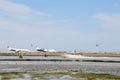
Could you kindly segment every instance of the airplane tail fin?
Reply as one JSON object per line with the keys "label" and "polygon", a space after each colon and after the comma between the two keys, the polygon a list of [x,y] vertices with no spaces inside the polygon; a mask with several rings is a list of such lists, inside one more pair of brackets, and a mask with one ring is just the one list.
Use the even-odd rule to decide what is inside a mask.
{"label": "airplane tail fin", "polygon": [[7,46],[7,48],[10,48],[10,46]]}
{"label": "airplane tail fin", "polygon": [[7,46],[8,49],[12,48],[10,47],[12,46]]}

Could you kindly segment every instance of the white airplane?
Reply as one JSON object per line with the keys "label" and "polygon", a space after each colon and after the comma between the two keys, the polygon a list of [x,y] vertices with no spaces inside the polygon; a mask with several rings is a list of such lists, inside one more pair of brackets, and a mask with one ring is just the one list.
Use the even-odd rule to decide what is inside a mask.
{"label": "white airplane", "polygon": [[28,49],[21,49],[13,48],[9,46],[7,47],[9,51],[20,52],[32,52]]}
{"label": "white airplane", "polygon": [[42,52],[56,52],[56,50],[52,49],[46,49],[37,47],[36,50]]}

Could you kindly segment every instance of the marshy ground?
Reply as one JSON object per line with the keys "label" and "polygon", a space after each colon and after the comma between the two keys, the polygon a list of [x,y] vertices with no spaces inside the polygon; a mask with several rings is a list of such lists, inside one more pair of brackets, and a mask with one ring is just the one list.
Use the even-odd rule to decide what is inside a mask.
{"label": "marshy ground", "polygon": [[77,73],[73,72],[75,73],[71,72],[63,72],[65,73],[61,72],[48,73],[44,73],[40,74],[42,73],[28,72],[8,72],[4,73],[0,73],[0,80],[119,80],[120,78],[120,76],[111,75],[107,74],[99,74],[85,73]]}
{"label": "marshy ground", "polygon": [[0,80],[120,80],[120,68],[119,63],[115,64],[117,63],[111,64],[113,63],[104,63],[105,64],[101,65],[103,63],[98,63],[97,66],[95,63],[91,63],[87,62],[82,64],[62,64],[62,62],[55,62],[51,64],[44,62],[46,63],[38,64],[37,63],[33,64],[28,62],[27,64],[24,64],[20,62],[16,64],[9,64],[11,63],[5,64],[0,64]]}

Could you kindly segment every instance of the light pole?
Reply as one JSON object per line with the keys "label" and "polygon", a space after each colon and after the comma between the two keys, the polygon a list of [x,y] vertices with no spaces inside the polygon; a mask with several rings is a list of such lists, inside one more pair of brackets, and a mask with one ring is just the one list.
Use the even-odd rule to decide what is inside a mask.
{"label": "light pole", "polygon": [[99,52],[99,46],[100,45],[96,44],[96,52]]}

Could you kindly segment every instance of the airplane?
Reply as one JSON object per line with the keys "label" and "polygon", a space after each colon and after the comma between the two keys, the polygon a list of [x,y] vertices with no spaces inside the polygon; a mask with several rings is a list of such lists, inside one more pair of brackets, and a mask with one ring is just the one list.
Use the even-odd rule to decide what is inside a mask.
{"label": "airplane", "polygon": [[42,52],[47,52],[47,49],[37,47],[36,50]]}
{"label": "airplane", "polygon": [[7,47],[9,51],[20,52],[32,52],[28,49],[23,49],[13,48],[9,46]]}
{"label": "airplane", "polygon": [[56,50],[52,49],[46,49],[37,47],[36,50],[40,52],[56,52]]}

